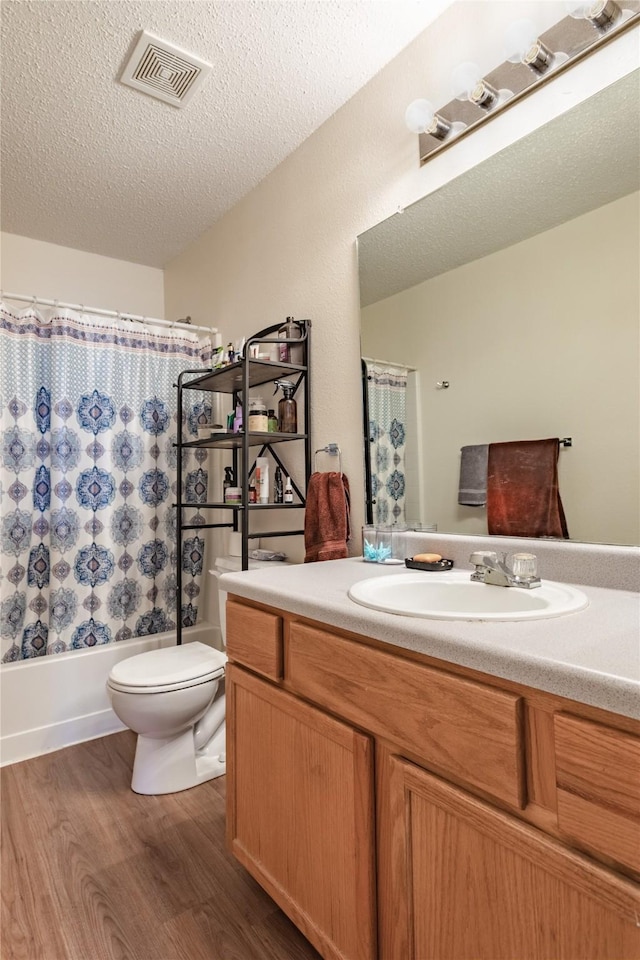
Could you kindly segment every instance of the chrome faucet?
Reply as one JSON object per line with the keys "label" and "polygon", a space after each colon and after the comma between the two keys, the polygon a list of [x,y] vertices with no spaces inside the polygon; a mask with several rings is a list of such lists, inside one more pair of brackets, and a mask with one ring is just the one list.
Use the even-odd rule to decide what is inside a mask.
{"label": "chrome faucet", "polygon": [[541,585],[541,581],[537,575],[537,564],[535,556],[531,554],[513,554],[511,558],[511,566],[507,561],[507,556],[504,552],[500,558],[497,553],[490,551],[477,551],[471,554],[469,561],[475,568],[470,577],[471,581],[506,587],[518,587],[530,589]]}

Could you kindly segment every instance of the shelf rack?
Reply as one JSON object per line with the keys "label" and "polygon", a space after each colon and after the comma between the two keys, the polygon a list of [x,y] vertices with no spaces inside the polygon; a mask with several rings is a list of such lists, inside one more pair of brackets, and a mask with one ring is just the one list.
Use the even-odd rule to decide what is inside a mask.
{"label": "shelf rack", "polygon": [[[311,320],[298,321],[302,336],[296,339],[281,339],[277,335],[282,323],[268,327],[246,339],[241,359],[218,369],[185,370],[180,373],[177,384],[177,417],[178,421],[176,506],[177,512],[177,547],[178,551],[176,581],[177,609],[177,644],[182,643],[182,555],[184,531],[228,528],[241,532],[241,569],[248,569],[250,540],[266,535],[270,538],[303,535],[304,530],[273,530],[251,533],[249,518],[254,511],[291,510],[304,509],[312,465],[310,429],[310,382],[309,373]],[[278,432],[214,431],[209,438],[183,441],[183,395],[185,390],[192,390],[227,394],[231,395],[233,408],[240,404],[243,411],[243,426],[248,423],[248,403],[250,390],[279,379],[287,379],[295,383],[294,396],[297,400],[300,414],[299,391],[303,397],[302,405],[304,432],[294,434]],[[231,450],[232,466],[237,486],[241,487],[241,503],[232,504],[223,502],[185,503],[182,490],[183,470],[183,451],[196,448]],[[291,504],[249,503],[249,482],[254,471],[256,458],[268,454],[291,480],[297,502]],[[304,445],[304,484],[299,487],[273,446],[296,441]],[[303,346],[305,364],[259,359],[252,357],[253,348],[271,344]],[[210,509],[231,511],[231,519],[225,522],[205,523],[184,523],[183,510],[187,508],[199,511]]]}

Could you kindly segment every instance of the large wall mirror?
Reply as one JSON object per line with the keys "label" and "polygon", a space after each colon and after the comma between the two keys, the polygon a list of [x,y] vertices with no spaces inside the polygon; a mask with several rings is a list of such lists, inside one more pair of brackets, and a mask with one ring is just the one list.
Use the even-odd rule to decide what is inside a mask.
{"label": "large wall mirror", "polygon": [[[571,438],[571,445],[559,449],[559,483],[571,540],[637,545],[640,541],[640,413],[639,390],[640,236],[640,76],[637,70],[358,238],[363,356],[387,364],[392,380],[396,364],[409,370],[408,408],[405,426],[406,519],[437,523],[441,533],[487,534],[486,510],[457,503],[461,446],[525,439]],[[369,501],[382,482],[375,457],[371,458]]]}

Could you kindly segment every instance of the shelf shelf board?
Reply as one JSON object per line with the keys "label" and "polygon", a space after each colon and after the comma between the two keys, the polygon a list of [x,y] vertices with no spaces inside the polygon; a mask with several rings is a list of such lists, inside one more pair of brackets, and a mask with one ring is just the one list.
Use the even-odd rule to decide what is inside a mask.
{"label": "shelf shelf board", "polygon": [[255,387],[282,378],[287,378],[292,374],[307,372],[307,367],[303,365],[272,361],[250,359],[246,361],[240,361],[191,380],[183,384],[184,389],[194,389],[214,392],[229,393],[242,389],[243,383],[243,363],[247,361],[249,369],[249,387]]}
{"label": "shelf shelf board", "polygon": [[[244,510],[246,505],[235,503],[218,502],[206,503],[183,503],[180,508],[192,511],[197,511],[203,509],[221,509]],[[305,504],[300,502],[289,504],[268,502],[270,503],[250,503],[247,506],[250,511],[256,510],[273,509],[288,509],[304,508]],[[171,506],[178,507],[175,503]]]}
{"label": "shelf shelf board", "polygon": [[[232,449],[242,447],[244,432],[234,433],[226,432],[213,433],[211,438],[188,441],[182,444],[182,448],[213,448]],[[296,434],[276,432],[250,432],[249,437],[249,446],[258,446],[278,442],[306,439],[307,434]]]}
{"label": "shelf shelf board", "polygon": [[[236,503],[216,502],[199,503],[187,502],[182,502],[181,509],[185,509],[196,512],[202,509],[213,509],[224,508],[228,509],[245,510],[244,505]],[[177,504],[173,502],[172,507],[177,509]]]}
{"label": "shelf shelf board", "polygon": [[[270,503],[263,504],[265,503],[248,504],[248,508],[251,512],[256,509],[260,510],[269,509],[287,509],[287,510],[299,508],[304,508],[305,504],[301,503],[286,504],[280,503]],[[270,534],[264,532],[262,535],[266,537]]]}

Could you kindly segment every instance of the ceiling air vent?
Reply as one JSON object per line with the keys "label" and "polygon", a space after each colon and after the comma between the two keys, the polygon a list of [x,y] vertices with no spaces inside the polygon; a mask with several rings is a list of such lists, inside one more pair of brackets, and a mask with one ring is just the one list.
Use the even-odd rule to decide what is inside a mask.
{"label": "ceiling air vent", "polygon": [[177,107],[183,107],[195,92],[212,68],[210,64],[191,53],[155,36],[147,31],[143,31],[121,76],[121,82],[154,97]]}

